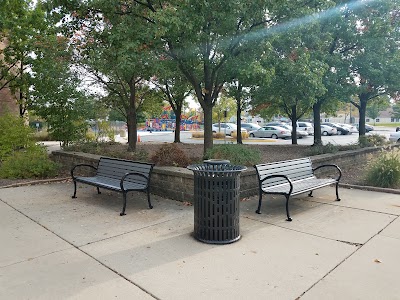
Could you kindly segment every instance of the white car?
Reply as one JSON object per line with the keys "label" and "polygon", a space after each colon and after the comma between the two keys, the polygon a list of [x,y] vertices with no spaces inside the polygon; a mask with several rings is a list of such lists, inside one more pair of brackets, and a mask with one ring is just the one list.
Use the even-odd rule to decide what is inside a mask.
{"label": "white car", "polygon": [[297,131],[305,131],[309,134],[307,135],[314,135],[314,128],[312,124],[308,122],[297,122]]}
{"label": "white car", "polygon": [[[214,133],[218,132],[222,132],[226,134],[227,135],[231,135],[233,131],[237,131],[237,125],[233,123],[216,123],[212,125],[212,130]],[[241,129],[242,132],[247,132],[246,129],[242,128]]]}
{"label": "white car", "polygon": [[321,133],[324,137],[325,136],[337,135],[337,131],[338,132],[336,128],[326,125],[321,125]]}
{"label": "white car", "polygon": [[358,133],[358,129],[354,126],[349,124],[345,124],[339,123],[338,125],[342,126],[343,127],[344,127],[349,130],[350,134],[353,133]]}
{"label": "white car", "polygon": [[[301,130],[300,131],[297,127],[296,130],[297,138],[301,139],[302,138],[309,135],[307,131]],[[292,132],[293,130],[291,125],[287,124],[282,124],[277,126],[290,130]]]}
{"label": "white car", "polygon": [[253,123],[241,123],[241,128],[243,128],[247,130],[248,132],[260,129],[261,127],[260,125]]}
{"label": "white car", "polygon": [[400,143],[400,131],[395,132],[391,133],[390,132],[389,141]]}

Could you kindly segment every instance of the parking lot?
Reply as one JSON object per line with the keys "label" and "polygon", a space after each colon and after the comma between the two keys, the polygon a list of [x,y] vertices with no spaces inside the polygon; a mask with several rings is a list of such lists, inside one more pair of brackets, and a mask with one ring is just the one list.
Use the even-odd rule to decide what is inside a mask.
{"label": "parking lot", "polygon": [[[174,142],[174,133],[170,131],[164,132],[137,132],[140,136],[141,142]],[[358,143],[358,133],[354,133],[349,135],[322,136],[322,140],[323,144],[346,145]],[[266,143],[281,144],[291,144],[291,139],[285,139],[259,138],[249,138],[242,141],[246,144],[262,144]],[[185,132],[181,132],[181,142],[186,143],[194,143],[203,144],[203,138],[192,138],[192,132],[183,131]],[[375,130],[368,133],[366,135],[377,134],[382,135],[388,138],[391,131],[395,131],[396,128],[375,126]],[[313,145],[313,136],[308,136],[298,140],[298,144],[303,145]],[[235,143],[235,139],[228,136],[224,139],[214,139],[214,144],[225,143]]]}

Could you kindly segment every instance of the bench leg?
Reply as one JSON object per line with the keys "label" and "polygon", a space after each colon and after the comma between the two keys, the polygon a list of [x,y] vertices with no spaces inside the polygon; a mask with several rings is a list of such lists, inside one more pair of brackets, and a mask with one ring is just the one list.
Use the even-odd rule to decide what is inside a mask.
{"label": "bench leg", "polygon": [[313,191],[309,191],[311,192],[307,195],[310,197],[313,197],[312,192],[313,194]]}
{"label": "bench leg", "polygon": [[258,207],[256,211],[257,214],[261,214],[261,210],[262,196],[262,192],[260,192],[259,195],[259,202]]}
{"label": "bench leg", "polygon": [[102,194],[101,193],[99,189],[99,187],[97,187],[97,190],[98,194]]}
{"label": "bench leg", "polygon": [[151,209],[154,207],[151,205],[150,196],[150,192],[148,187],[147,191],[147,195],[149,207]]}
{"label": "bench leg", "polygon": [[127,193],[123,192],[123,208],[121,214],[120,212],[120,216],[121,216],[125,215],[126,203],[126,194]]}
{"label": "bench leg", "polygon": [[290,195],[285,195],[286,199],[286,209],[287,217],[286,221],[292,221],[292,220],[289,214],[289,208],[288,204]]}
{"label": "bench leg", "polygon": [[339,184],[337,181],[336,186],[336,194],[337,198],[336,201],[340,201],[342,199],[339,198],[338,191],[338,184]]}
{"label": "bench leg", "polygon": [[74,183],[74,193],[72,197],[72,198],[76,198],[76,192],[77,186],[76,185],[76,181],[72,182]]}

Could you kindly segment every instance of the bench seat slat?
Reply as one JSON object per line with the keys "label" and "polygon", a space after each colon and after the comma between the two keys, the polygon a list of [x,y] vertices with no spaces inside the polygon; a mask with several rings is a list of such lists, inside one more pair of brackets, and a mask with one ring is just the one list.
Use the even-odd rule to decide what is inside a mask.
{"label": "bench seat slat", "polygon": [[317,178],[314,174],[311,158],[308,157],[286,161],[282,161],[264,164],[255,165],[259,181],[259,202],[257,211],[255,212],[260,213],[262,198],[262,194],[281,194],[286,196],[286,206],[287,220],[291,222],[288,205],[290,196],[299,194],[309,192],[309,196],[312,196],[312,190],[336,183],[336,194],[338,202],[340,199],[338,195],[338,184],[341,177],[341,170],[335,165],[324,165],[317,168],[324,167],[336,167],[339,173],[338,179],[328,178]]}
{"label": "bench seat slat", "polygon": [[[332,184],[336,183],[336,179],[325,179],[309,178],[309,179],[292,182],[293,186],[293,190],[291,194],[292,195],[297,195],[306,192],[310,191],[310,189],[315,189]],[[289,193],[290,187],[291,186],[287,183],[270,187],[264,187],[262,188],[263,192],[268,193],[277,193],[281,194],[281,193],[285,194]]]}
{"label": "bench seat slat", "polygon": [[[120,187],[120,180],[97,176],[93,176],[95,177],[76,177],[76,181],[93,185],[112,190],[117,191],[122,191]],[[124,182],[124,189],[127,190],[141,190],[146,188],[146,184],[128,182]]]}
{"label": "bench seat slat", "polygon": [[[70,171],[74,182],[74,193],[73,198],[76,198],[76,182],[80,182],[98,187],[97,188],[100,194],[99,188],[103,188],[123,193],[123,208],[120,214],[121,216],[125,214],[126,202],[126,194],[130,191],[147,191],[147,195],[149,208],[153,208],[150,201],[150,175],[153,168],[154,164],[117,159],[112,158],[100,157],[97,168],[96,175],[91,177],[81,176],[74,176],[74,169],[81,165],[77,165]],[[121,188],[121,179],[122,181],[123,186]]]}

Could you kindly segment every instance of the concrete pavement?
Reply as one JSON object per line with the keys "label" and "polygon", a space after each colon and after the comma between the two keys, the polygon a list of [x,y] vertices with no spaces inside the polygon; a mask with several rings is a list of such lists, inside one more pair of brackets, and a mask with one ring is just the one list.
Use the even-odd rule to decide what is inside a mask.
{"label": "concrete pavement", "polygon": [[0,189],[0,299],[234,299],[400,299],[400,286],[397,281],[400,274],[400,195],[341,188],[339,191],[342,201],[336,203],[334,187],[315,190],[313,199],[301,194],[291,200],[292,222],[285,222],[284,196],[263,201],[262,215],[255,214],[257,197],[242,199],[240,224],[242,237],[238,242],[228,245],[208,245],[193,239],[193,206],[152,195],[154,209],[148,210],[145,194],[133,193],[128,196],[127,216],[119,217],[123,197],[119,194],[105,191],[98,195],[94,187],[78,185],[78,198],[71,200],[72,184],[67,182]]}

